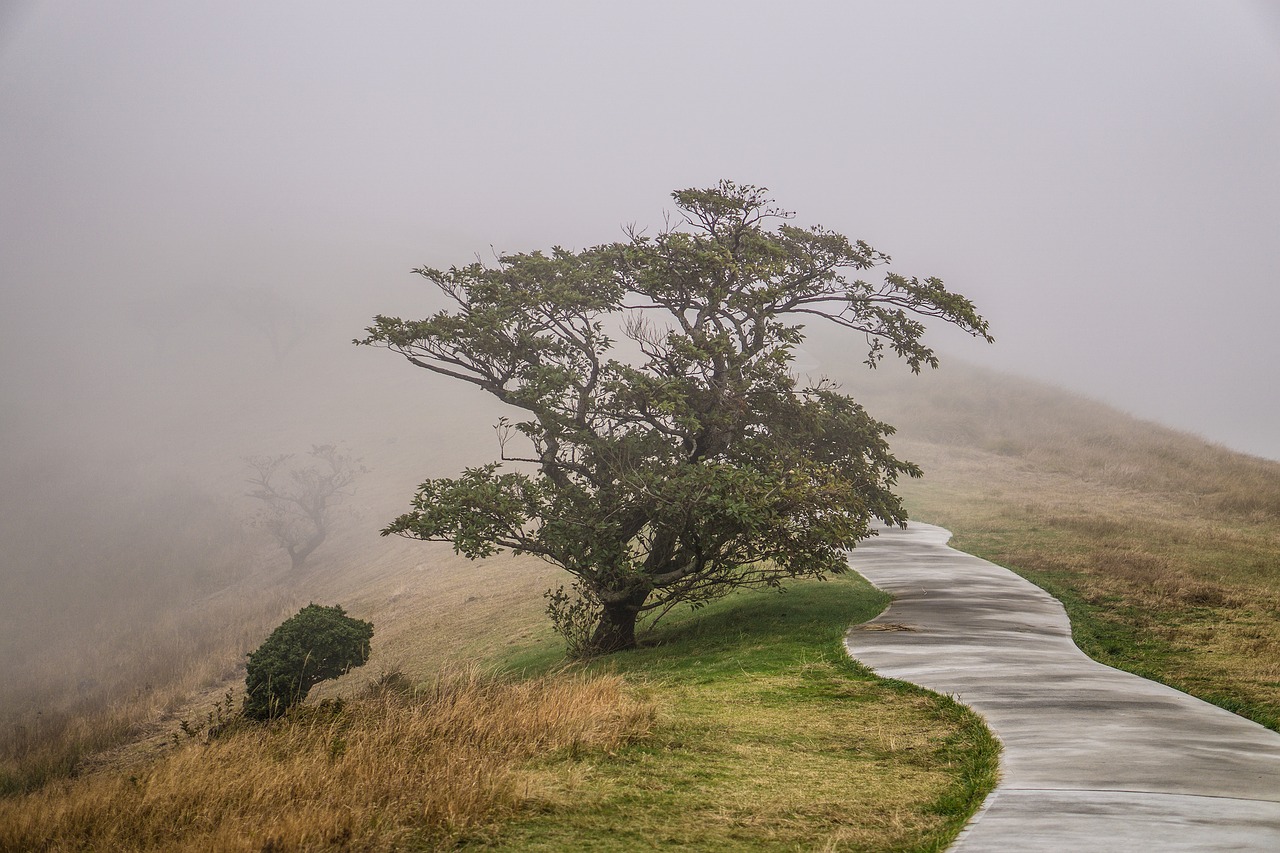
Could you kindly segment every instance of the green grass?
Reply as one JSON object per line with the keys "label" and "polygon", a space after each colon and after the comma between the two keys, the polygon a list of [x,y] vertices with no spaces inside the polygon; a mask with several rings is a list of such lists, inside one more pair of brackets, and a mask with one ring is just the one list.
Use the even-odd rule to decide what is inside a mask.
{"label": "green grass", "polygon": [[[857,576],[796,585],[786,593],[742,593],[664,623],[641,648],[585,664],[588,670],[618,673],[661,707],[660,724],[652,738],[611,755],[556,756],[528,769],[550,795],[493,834],[471,839],[472,846],[502,850],[637,850],[679,846],[683,850],[944,850],[995,784],[998,746],[980,719],[952,701],[903,683],[879,679],[849,659],[841,646],[845,629],[880,612],[889,600]],[[532,673],[557,667],[561,651],[546,644],[513,652],[501,664]]]}
{"label": "green grass", "polygon": [[[520,765],[506,805],[479,822],[450,824],[449,847],[504,850],[632,850],[663,846],[692,850],[943,850],[995,784],[997,746],[980,719],[949,700],[906,685],[878,679],[848,659],[841,645],[845,629],[878,613],[888,600],[855,575],[824,582],[797,583],[786,593],[765,592],[734,595],[696,612],[670,615],[639,649],[577,667],[623,677],[627,696],[657,710],[657,722],[621,747],[593,747],[601,738],[577,740],[567,747],[542,746]],[[352,608],[378,625],[382,669],[404,668],[411,681],[431,684],[434,671],[460,656],[531,676],[564,667],[562,647],[538,611],[537,594],[548,582],[544,566],[530,561],[502,562],[506,584],[482,586],[474,564],[438,559],[429,577],[398,571],[366,584],[365,601]],[[31,795],[16,795],[9,807],[20,810],[29,798],[38,824],[75,796],[93,799],[96,786],[168,766],[163,756],[154,764],[102,764],[84,778]],[[315,700],[358,694],[371,676],[366,667],[316,689]],[[197,788],[209,781],[199,766],[183,779]],[[357,831],[353,844],[389,849]],[[284,813],[261,824],[278,827],[297,816]],[[200,796],[209,809],[220,805],[215,793]],[[374,605],[390,601],[395,607],[383,617]],[[378,808],[376,804],[356,803],[354,809]],[[422,849],[438,843],[423,835]],[[614,725],[606,713],[599,726]]]}

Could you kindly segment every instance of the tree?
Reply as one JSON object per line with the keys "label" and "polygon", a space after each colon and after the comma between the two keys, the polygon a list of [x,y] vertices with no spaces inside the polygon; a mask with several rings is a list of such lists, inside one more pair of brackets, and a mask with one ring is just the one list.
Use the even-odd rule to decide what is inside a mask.
{"label": "tree", "polygon": [[[916,372],[939,361],[924,343],[922,318],[934,317],[989,341],[988,326],[968,299],[948,291],[936,277],[922,280],[888,272],[874,285],[852,275],[889,263],[889,256],[826,228],[793,226],[761,188],[724,181],[712,188],[675,191],[681,221],[651,237],[631,228],[626,241],[573,252],[563,249],[501,256],[495,265],[416,269],[456,306],[421,321],[379,316],[358,344],[387,347],[427,371],[475,385],[522,413],[522,420],[500,422],[501,461],[421,484],[410,510],[381,532],[452,543],[457,551],[475,559],[506,549],[539,556],[567,570],[595,623],[584,650],[600,654],[634,646],[637,617],[682,601],[697,605],[741,586],[780,587],[787,578],[820,578],[847,570],[844,551],[871,533],[871,519],[905,525],[906,511],[892,489],[900,475],[920,476],[917,466],[894,458],[885,439],[894,431],[824,379],[802,388],[789,371],[793,350],[804,338],[802,323],[815,317],[864,335],[871,368],[891,349]],[[521,435],[530,452],[507,456],[507,447]]]}
{"label": "tree", "polygon": [[306,311],[270,287],[224,285],[215,291],[225,309],[234,315],[248,327],[260,333],[268,342],[277,365],[283,364],[287,357],[309,332],[314,318]]}
{"label": "tree", "polygon": [[265,504],[263,524],[289,555],[293,570],[301,568],[309,557],[326,539],[331,526],[333,508],[349,495],[348,489],[365,469],[359,462],[344,454],[335,445],[314,445],[308,454],[315,463],[301,467],[287,467],[292,454],[248,458],[246,462],[256,474],[247,481],[255,488],[248,494]]}
{"label": "tree", "polygon": [[337,677],[367,662],[373,630],[372,623],[348,617],[340,606],[325,607],[312,603],[278,626],[259,648],[248,655],[244,712],[248,718],[260,720],[272,719],[304,700],[313,686],[319,682]]}

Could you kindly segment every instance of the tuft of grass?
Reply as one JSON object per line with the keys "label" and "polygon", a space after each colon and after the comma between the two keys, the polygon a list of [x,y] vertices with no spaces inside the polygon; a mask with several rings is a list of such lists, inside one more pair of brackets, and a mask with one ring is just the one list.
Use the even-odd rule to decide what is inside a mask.
{"label": "tuft of grass", "polygon": [[564,674],[516,681],[485,675],[473,668],[441,676],[419,691],[410,690],[402,680],[389,679],[354,700],[303,707],[271,725],[234,724],[209,742],[183,741],[169,755],[134,775],[105,773],[52,785],[26,796],[0,799],[0,850],[231,851],[342,849],[439,849],[456,845],[477,829],[535,796],[518,767],[529,758],[563,753],[584,757],[614,750],[647,736],[654,723],[653,706],[632,696],[619,676]]}

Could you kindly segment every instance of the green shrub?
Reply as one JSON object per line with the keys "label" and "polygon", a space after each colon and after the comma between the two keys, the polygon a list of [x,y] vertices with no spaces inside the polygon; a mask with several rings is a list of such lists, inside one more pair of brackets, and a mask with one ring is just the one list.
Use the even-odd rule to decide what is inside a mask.
{"label": "green shrub", "polygon": [[327,607],[309,604],[274,630],[262,645],[248,656],[244,713],[249,718],[263,720],[275,718],[303,700],[316,683],[342,675],[352,667],[363,665],[368,659],[373,627],[371,623],[348,617],[340,606]]}

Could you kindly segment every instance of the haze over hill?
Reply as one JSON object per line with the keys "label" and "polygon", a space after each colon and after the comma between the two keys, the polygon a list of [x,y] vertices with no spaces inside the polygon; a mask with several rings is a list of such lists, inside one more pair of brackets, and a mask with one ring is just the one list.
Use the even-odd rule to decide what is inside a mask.
{"label": "haze over hill", "polygon": [[[1033,374],[1244,451],[1280,458],[1280,397],[1275,396],[1280,268],[1280,20],[1270,2],[1018,3],[651,3],[636,8],[597,4],[181,4],[135,1],[106,9],[65,2],[7,4],[0,20],[0,364],[0,426],[9,445],[25,423],[91,446],[104,434],[156,431],[181,453],[184,420],[241,415],[241,377],[262,372],[290,342],[297,314],[311,341],[341,346],[377,311],[419,313],[407,268],[465,262],[479,254],[616,240],[624,223],[659,228],[670,190],[728,178],[769,186],[782,205],[893,254],[902,273],[940,276],[989,316],[998,345],[976,349],[943,335],[944,349],[988,366]],[[319,371],[357,355],[306,355]]]}
{"label": "haze over hill", "polygon": [[[659,230],[673,190],[728,179],[766,185],[803,226],[819,222],[892,254],[896,273],[941,277],[992,321],[993,347],[935,329],[943,370],[914,379],[892,360],[870,375],[859,366],[861,343],[812,327],[799,371],[832,374],[875,415],[898,426],[900,454],[923,464],[930,480],[905,485],[913,511],[944,514],[982,497],[1003,512],[1034,503],[1087,539],[1096,507],[1135,515],[1150,498],[1169,519],[1256,522],[1257,572],[1272,572],[1268,531],[1280,508],[1280,457],[1279,335],[1280,287],[1280,19],[1267,3],[869,3],[433,4],[178,4],[136,1],[108,8],[63,2],[8,4],[0,14],[0,655],[0,711],[150,703],[172,709],[199,686],[235,680],[235,666],[273,623],[314,595],[343,600],[380,625],[376,643],[411,658],[413,637],[466,635],[469,567],[439,548],[377,537],[422,480],[493,459],[499,407],[481,395],[349,342],[379,313],[422,318],[443,304],[409,268],[460,264],[502,252],[593,245],[619,239],[626,224]],[[306,577],[288,576],[287,559],[254,520],[245,456],[295,453],[339,443],[369,468]],[[520,583],[494,606],[540,609],[546,577],[524,563]]]}
{"label": "haze over hill", "polygon": [[[5,504],[0,513],[0,538],[10,590],[0,606],[0,641],[8,651],[0,677],[0,719],[13,737],[0,742],[0,760],[29,753],[29,732],[64,732],[89,750],[150,733],[141,749],[163,749],[194,694],[238,684],[243,658],[279,620],[308,601],[340,602],[377,625],[372,666],[352,678],[365,681],[390,668],[424,679],[449,660],[489,660],[505,643],[534,642],[548,634],[541,593],[564,579],[536,559],[502,556],[477,565],[451,555],[447,546],[378,538],[375,531],[405,507],[418,481],[493,459],[498,446],[490,427],[503,412],[480,392],[422,371],[387,353],[331,347],[329,334],[302,338],[288,355],[230,380],[209,372],[205,384],[186,389],[180,364],[169,379],[158,369],[151,378],[191,408],[137,411],[134,400],[100,396],[94,403],[130,426],[74,445],[74,428],[27,430],[22,453],[4,453]],[[1274,530],[1280,514],[1280,464],[1235,453],[1044,384],[948,361],[941,370],[916,376],[892,361],[870,373],[856,350],[815,334],[798,365],[835,377],[876,416],[901,427],[893,443],[899,454],[925,466],[926,481],[901,483],[914,515],[949,524],[963,534],[988,528],[1066,531],[1099,551],[1074,560],[1124,587],[1136,571],[1139,590],[1201,603],[1242,601],[1220,563],[1188,571],[1166,554],[1137,551],[1120,533],[1156,522],[1160,546],[1241,535],[1250,547],[1242,566],[1260,610],[1212,628],[1231,656],[1197,663],[1228,680],[1258,720],[1275,708],[1267,613],[1276,575]],[[244,455],[301,451],[318,442],[339,442],[367,466],[325,545],[304,572],[289,572],[287,558],[254,520],[254,503],[246,498]],[[194,416],[220,381],[237,390],[234,406]],[[494,633],[502,619],[520,627]]]}
{"label": "haze over hill", "polygon": [[[386,353],[357,352],[346,367],[325,371],[319,384],[311,384],[311,359],[244,378],[239,407],[208,418],[183,420],[174,413],[130,420],[133,431],[70,447],[56,431],[32,432],[24,453],[3,456],[4,510],[0,515],[0,548],[7,557],[0,640],[9,650],[0,681],[20,694],[29,683],[31,661],[47,659],[68,685],[98,680],[104,655],[134,653],[127,636],[224,587],[282,583],[305,592],[317,583],[359,598],[363,571],[414,567],[439,558],[442,549],[380,538],[375,531],[406,507],[417,483],[429,476],[448,476],[498,455],[492,426],[502,412],[480,393],[432,376]],[[1233,453],[1047,385],[952,362],[918,377],[891,363],[874,372],[834,355],[823,367],[874,414],[900,428],[892,442],[901,456],[924,464],[927,484],[967,477],[977,491],[995,471],[1016,467],[1024,476],[1094,481],[1153,495],[1196,493],[1224,512],[1280,513],[1280,465]],[[335,537],[314,556],[317,575],[288,578],[288,560],[253,521],[256,506],[247,497],[245,455],[305,451],[312,443],[339,442],[369,468],[340,514]],[[168,440],[185,449],[177,458],[146,452]],[[1240,505],[1241,488],[1255,483],[1256,503]],[[106,636],[120,643],[85,655]],[[363,355],[373,355],[376,371],[364,372]],[[196,628],[177,624],[173,630],[188,634]],[[1223,492],[1224,479],[1239,487]]]}

